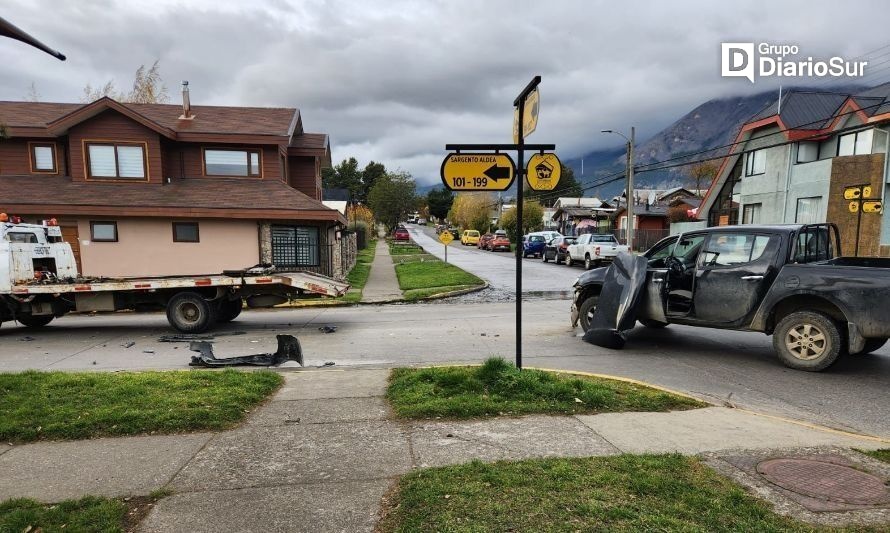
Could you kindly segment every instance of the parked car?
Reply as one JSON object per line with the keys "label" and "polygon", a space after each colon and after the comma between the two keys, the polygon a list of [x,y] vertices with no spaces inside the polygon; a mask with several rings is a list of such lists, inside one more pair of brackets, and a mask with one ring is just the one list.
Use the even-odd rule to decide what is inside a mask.
{"label": "parked car", "polygon": [[465,230],[461,236],[460,239],[461,244],[466,246],[478,244],[480,237],[479,231],[473,230]]}
{"label": "parked car", "polygon": [[462,235],[460,231],[456,228],[451,228],[447,230],[451,233],[454,240],[460,240]]}
{"label": "parked car", "polygon": [[[664,238],[643,255],[649,260],[646,279],[636,311],[636,317],[644,326],[658,328],[673,324],[757,332],[772,335],[774,349],[785,366],[801,370],[821,371],[846,354],[868,354],[882,347],[890,336],[890,287],[890,259],[879,258],[839,257],[840,243],[837,227],[833,224],[789,225],[776,226],[747,225],[715,227]],[[575,292],[571,315],[573,325],[579,322],[587,330],[593,316],[607,268],[598,268],[582,274],[574,284]]]}
{"label": "parked car", "polygon": [[595,267],[598,267],[607,262],[611,262],[618,253],[624,251],[628,251],[627,245],[621,245],[615,236],[611,234],[585,234],[578,237],[576,242],[568,247],[568,254],[566,262],[571,267],[575,262],[583,261],[584,268],[588,270]]}
{"label": "parked car", "polygon": [[547,240],[545,235],[541,233],[531,233],[523,237],[523,250],[522,254],[524,259],[530,256],[538,257],[542,254]]}
{"label": "parked car", "polygon": [[490,233],[486,233],[480,237],[477,244],[477,248],[484,250],[490,250],[490,243],[494,238],[494,234]]}
{"label": "parked car", "polygon": [[403,227],[399,227],[393,232],[393,237],[394,241],[410,241],[410,235],[408,231]]}
{"label": "parked car", "polygon": [[565,261],[568,255],[568,246],[576,242],[576,237],[559,236],[546,243],[542,257],[543,262],[547,262],[552,259],[556,264],[560,264]]}
{"label": "parked car", "polygon": [[507,236],[506,231],[502,230],[495,231],[494,237],[489,246],[490,251],[499,251],[501,250],[509,252],[511,251],[511,242]]}

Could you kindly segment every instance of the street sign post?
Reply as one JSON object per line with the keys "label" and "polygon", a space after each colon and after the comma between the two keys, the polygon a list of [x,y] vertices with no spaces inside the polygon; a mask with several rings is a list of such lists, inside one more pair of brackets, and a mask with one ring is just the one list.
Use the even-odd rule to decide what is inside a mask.
{"label": "street sign post", "polygon": [[480,153],[450,153],[443,161],[440,174],[444,185],[452,191],[506,191],[513,183],[516,172],[516,167],[510,155],[502,154]]}
{"label": "street sign post", "polygon": [[550,191],[554,189],[558,183],[561,176],[561,164],[556,154],[550,153],[539,153],[533,155],[529,160],[526,170],[529,186],[532,190],[539,191]]}
{"label": "street sign post", "polygon": [[[446,144],[446,150],[455,152],[448,155],[442,165],[441,178],[447,189],[459,191],[505,191],[513,184],[515,175],[519,174],[516,190],[516,214],[517,234],[521,240],[523,233],[524,174],[531,180],[543,187],[550,187],[535,190],[551,190],[558,183],[561,167],[555,154],[544,154],[555,149],[555,144],[525,144],[524,138],[536,130],[539,108],[539,95],[537,87],[541,80],[541,76],[535,76],[514,101],[513,144]],[[516,368],[522,369],[522,243],[517,241],[516,252]],[[540,152],[537,159],[533,156],[534,165],[529,164],[529,170],[524,167],[524,155],[526,150]],[[500,151],[517,151],[518,165],[514,165],[512,159]],[[495,151],[494,155],[464,151]],[[535,177],[531,176],[534,168]]]}
{"label": "street sign post", "polygon": [[444,260],[447,264],[447,252],[449,244],[453,241],[453,236],[450,231],[446,229],[446,230],[439,234],[439,240],[445,247],[445,256]]}

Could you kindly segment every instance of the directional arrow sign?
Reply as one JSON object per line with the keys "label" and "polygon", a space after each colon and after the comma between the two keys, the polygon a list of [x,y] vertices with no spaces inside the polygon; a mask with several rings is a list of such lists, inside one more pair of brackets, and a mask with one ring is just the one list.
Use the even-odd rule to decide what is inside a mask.
{"label": "directional arrow sign", "polygon": [[516,168],[512,158],[505,154],[479,153],[451,153],[444,160],[441,169],[441,178],[445,187],[453,191],[504,191],[510,188],[515,178]]}

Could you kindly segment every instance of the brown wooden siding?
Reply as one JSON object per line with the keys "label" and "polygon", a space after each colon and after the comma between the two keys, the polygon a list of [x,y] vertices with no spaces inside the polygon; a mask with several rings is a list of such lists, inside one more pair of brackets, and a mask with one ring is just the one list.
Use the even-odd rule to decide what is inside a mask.
{"label": "brown wooden siding", "polygon": [[[133,142],[145,142],[147,146],[146,158],[147,162],[146,176],[149,183],[162,184],[163,165],[159,135],[155,132],[114,111],[108,110],[71,128],[69,132],[69,144],[71,163],[70,173],[74,181],[86,181],[86,170],[84,152],[85,142],[97,141],[102,142],[116,141]],[[124,179],[119,181],[124,182],[145,183],[145,181]]]}
{"label": "brown wooden siding", "polygon": [[23,175],[30,174],[30,161],[28,151],[28,143],[26,140],[14,139],[0,140],[0,175]]}
{"label": "brown wooden siding", "polygon": [[320,173],[318,170],[317,158],[313,157],[297,156],[288,156],[289,181],[289,185],[312,198],[321,201],[321,194]]}

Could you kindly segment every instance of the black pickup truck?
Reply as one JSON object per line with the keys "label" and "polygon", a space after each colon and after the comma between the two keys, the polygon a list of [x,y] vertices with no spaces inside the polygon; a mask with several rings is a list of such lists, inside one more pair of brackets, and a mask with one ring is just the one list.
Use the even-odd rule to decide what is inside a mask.
{"label": "black pickup truck", "polygon": [[[639,287],[640,297],[635,308],[637,320],[646,327],[659,328],[673,324],[758,332],[773,336],[774,349],[784,364],[795,369],[817,371],[827,368],[842,355],[871,353],[884,345],[890,335],[890,258],[836,257],[840,244],[837,227],[831,224],[798,225],[757,226],[753,225],[714,227],[665,238],[645,253],[648,264],[644,287]],[[587,330],[594,313],[607,268],[585,272],[575,283],[572,323]]]}

